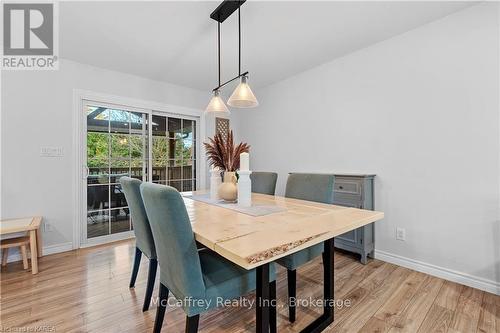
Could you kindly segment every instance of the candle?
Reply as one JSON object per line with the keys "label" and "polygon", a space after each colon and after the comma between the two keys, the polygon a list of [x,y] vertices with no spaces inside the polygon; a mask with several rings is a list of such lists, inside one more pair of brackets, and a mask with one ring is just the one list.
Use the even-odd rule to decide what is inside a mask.
{"label": "candle", "polygon": [[240,170],[243,171],[249,171],[249,154],[245,152],[240,154]]}

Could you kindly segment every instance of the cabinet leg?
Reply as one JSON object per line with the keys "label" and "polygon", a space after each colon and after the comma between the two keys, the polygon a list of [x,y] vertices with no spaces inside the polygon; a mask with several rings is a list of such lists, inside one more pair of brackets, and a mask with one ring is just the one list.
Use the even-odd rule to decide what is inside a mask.
{"label": "cabinet leg", "polygon": [[4,268],[7,264],[9,248],[4,248],[2,251],[2,266],[4,266]]}
{"label": "cabinet leg", "polygon": [[366,253],[362,254],[361,255],[361,260],[360,260],[362,264],[366,265],[368,261],[368,257]]}

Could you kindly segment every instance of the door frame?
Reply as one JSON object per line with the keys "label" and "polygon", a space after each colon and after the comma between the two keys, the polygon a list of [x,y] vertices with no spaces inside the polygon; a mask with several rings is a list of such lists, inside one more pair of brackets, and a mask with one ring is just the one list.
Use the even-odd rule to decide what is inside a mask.
{"label": "door frame", "polygon": [[[198,120],[197,128],[199,141],[198,139],[196,143],[199,155],[196,161],[200,179],[196,181],[198,189],[204,189],[206,182],[206,170],[205,151],[201,142],[206,140],[206,119],[203,110],[196,109],[125,97],[78,89],[74,89],[73,94],[73,112],[74,120],[73,137],[74,159],[73,163],[74,197],[73,209],[74,213],[72,224],[73,224],[73,231],[72,248],[75,249],[92,246],[134,237],[132,231],[112,235],[108,235],[105,239],[97,236],[95,240],[83,241],[82,232],[83,221],[86,214],[86,188],[83,184],[83,180],[86,173],[84,166],[86,159],[85,134],[86,136],[86,117],[83,111],[84,105],[89,101],[128,110],[134,110],[147,113],[150,120],[153,114],[168,115],[173,116],[177,115],[182,117],[195,118]],[[151,133],[151,121],[149,121],[149,133]],[[151,148],[151,144],[149,144],[149,151]],[[151,163],[149,163],[149,168],[151,168]],[[150,156],[151,151],[147,152]]]}

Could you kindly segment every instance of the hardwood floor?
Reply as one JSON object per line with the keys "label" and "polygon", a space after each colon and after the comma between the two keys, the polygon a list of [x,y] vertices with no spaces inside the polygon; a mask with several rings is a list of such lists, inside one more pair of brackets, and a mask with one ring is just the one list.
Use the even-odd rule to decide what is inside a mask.
{"label": "hardwood floor", "polygon": [[[128,288],[133,257],[134,245],[131,240],[103,246],[58,254],[40,258],[38,276],[22,270],[22,263],[9,264],[0,274],[0,331],[14,331],[20,327],[37,328],[39,332],[151,332],[156,310],[153,304],[146,313],[141,312],[147,274],[147,261],[143,259],[135,289]],[[500,297],[481,291],[377,260],[371,260],[367,265],[363,265],[351,255],[337,252],[335,256],[335,291],[337,300],[345,299],[346,305],[335,308],[335,322],[324,332],[450,332],[500,332]],[[255,332],[254,309],[231,307],[211,311],[200,316],[200,332]],[[287,321],[286,292],[286,273],[281,267],[278,271],[278,332],[297,332],[321,312],[320,308],[298,306],[297,311],[297,321],[292,325]],[[297,298],[322,298],[322,265],[320,258],[299,269],[297,279]],[[182,310],[172,307],[167,309],[163,332],[183,332],[186,319]],[[157,284],[153,299],[157,295]],[[252,294],[247,299],[254,299]]]}

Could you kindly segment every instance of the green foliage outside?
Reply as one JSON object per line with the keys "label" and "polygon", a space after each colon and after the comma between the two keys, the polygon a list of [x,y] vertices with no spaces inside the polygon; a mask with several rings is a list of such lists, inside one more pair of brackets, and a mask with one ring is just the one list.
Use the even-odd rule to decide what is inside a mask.
{"label": "green foliage outside", "polygon": [[[113,133],[88,132],[87,137],[87,144],[88,168],[107,168],[110,163],[112,168],[128,168],[130,158],[130,167],[135,168],[139,168],[143,166],[143,160],[147,155],[147,138],[140,135],[119,134]],[[194,144],[190,139],[182,138],[179,133],[174,140],[164,137],[154,136],[152,145],[153,167],[180,166],[192,165],[191,159],[194,158]],[[171,142],[174,147],[174,151],[173,155],[169,155],[169,149]],[[109,152],[111,152],[111,161],[109,159]]]}

